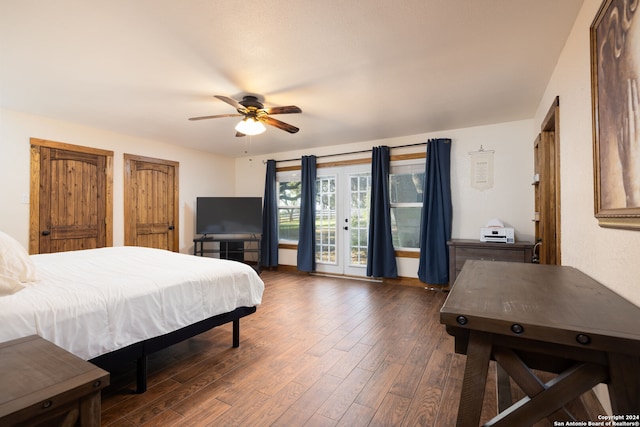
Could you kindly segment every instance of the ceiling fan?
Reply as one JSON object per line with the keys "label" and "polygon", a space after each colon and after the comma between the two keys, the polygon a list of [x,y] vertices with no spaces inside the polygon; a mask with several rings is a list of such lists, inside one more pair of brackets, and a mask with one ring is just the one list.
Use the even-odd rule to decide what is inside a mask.
{"label": "ceiling fan", "polygon": [[191,121],[227,117],[243,117],[242,121],[236,126],[236,136],[241,137],[247,135],[255,135],[264,132],[265,128],[263,123],[273,126],[293,134],[299,131],[299,128],[276,119],[270,116],[277,114],[292,114],[303,112],[299,107],[293,105],[280,107],[264,108],[263,103],[259,101],[258,97],[251,95],[245,95],[241,101],[237,101],[229,97],[220,95],[213,95],[217,98],[227,103],[232,106],[237,110],[237,114],[223,114],[188,118]]}

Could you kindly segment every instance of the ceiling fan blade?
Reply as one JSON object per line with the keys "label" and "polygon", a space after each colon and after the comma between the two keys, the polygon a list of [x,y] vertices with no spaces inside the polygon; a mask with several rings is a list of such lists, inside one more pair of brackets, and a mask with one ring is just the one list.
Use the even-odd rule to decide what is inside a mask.
{"label": "ceiling fan blade", "polygon": [[290,106],[274,107],[266,109],[264,110],[269,114],[290,114],[301,113],[302,111],[299,107],[292,105]]}
{"label": "ceiling fan blade", "polygon": [[278,128],[286,131],[293,134],[298,132],[299,128],[296,127],[273,118],[267,116],[267,117],[262,118],[261,120],[270,125],[274,126]]}
{"label": "ceiling fan blade", "polygon": [[234,136],[238,137],[242,137],[246,136],[246,135],[240,132],[236,132],[236,135]]}
{"label": "ceiling fan blade", "polygon": [[240,112],[244,112],[247,110],[246,107],[241,104],[237,101],[229,97],[220,95],[214,95],[216,98],[225,102],[232,106],[237,110]]}
{"label": "ceiling fan blade", "polygon": [[227,117],[239,117],[244,116],[241,114],[223,114],[219,115],[215,115],[196,117],[194,117],[187,119],[192,121],[199,120],[209,119]]}

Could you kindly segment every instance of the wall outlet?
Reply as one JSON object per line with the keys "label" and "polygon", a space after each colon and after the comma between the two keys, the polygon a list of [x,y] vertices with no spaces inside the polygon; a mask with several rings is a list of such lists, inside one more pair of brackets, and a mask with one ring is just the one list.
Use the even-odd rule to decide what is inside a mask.
{"label": "wall outlet", "polygon": [[29,204],[29,193],[23,193],[21,197],[21,203],[24,204]]}

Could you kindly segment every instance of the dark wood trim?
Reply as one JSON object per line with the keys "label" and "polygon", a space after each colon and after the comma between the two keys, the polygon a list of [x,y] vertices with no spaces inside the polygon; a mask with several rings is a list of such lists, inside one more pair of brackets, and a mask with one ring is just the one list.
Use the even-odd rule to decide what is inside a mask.
{"label": "dark wood trim", "polygon": [[[362,164],[370,164],[371,162],[370,156],[366,158],[362,158],[338,161],[332,161],[317,164],[317,168],[340,167]],[[426,158],[426,150],[425,152],[401,154],[397,155],[390,155],[390,161],[398,161],[416,159],[422,159]],[[301,170],[301,165],[296,165],[292,166],[277,167],[275,172],[281,172]]]}
{"label": "dark wood trim", "polygon": [[30,138],[30,145],[35,146],[45,147],[70,151],[91,154],[98,155],[108,157],[114,155],[114,152],[110,150],[106,150],[90,147],[82,146],[66,143],[35,138]]}
{"label": "dark wood trim", "polygon": [[298,245],[296,244],[287,244],[279,243],[278,245],[278,249],[283,249],[296,250],[298,249]]}
{"label": "dark wood trim", "polygon": [[534,199],[535,211],[534,215],[535,227],[535,240],[543,242],[539,249],[538,256],[540,264],[550,264],[561,265],[561,196],[560,143],[560,116],[559,97],[555,97],[541,125],[541,132],[534,142],[534,173],[539,174],[539,181],[534,183]]}
{"label": "dark wood trim", "polygon": [[421,256],[420,255],[419,251],[396,250],[395,252],[395,256],[399,258],[410,258],[417,259]]}
{"label": "dark wood trim", "polygon": [[556,122],[557,116],[556,112],[560,105],[558,104],[560,103],[559,96],[556,96],[545,117],[542,122],[541,129],[543,131],[556,131]]}

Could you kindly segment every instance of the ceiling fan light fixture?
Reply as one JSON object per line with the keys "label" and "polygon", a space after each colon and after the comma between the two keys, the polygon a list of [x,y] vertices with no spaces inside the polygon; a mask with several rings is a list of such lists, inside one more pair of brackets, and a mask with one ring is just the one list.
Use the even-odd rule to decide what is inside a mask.
{"label": "ceiling fan light fixture", "polygon": [[264,125],[259,121],[251,117],[246,117],[236,125],[235,130],[240,133],[247,135],[257,135],[263,133],[266,129]]}

